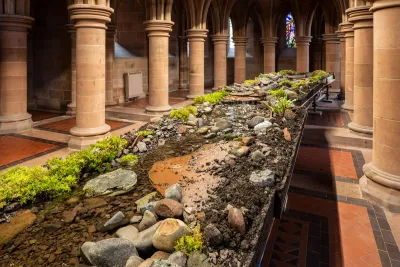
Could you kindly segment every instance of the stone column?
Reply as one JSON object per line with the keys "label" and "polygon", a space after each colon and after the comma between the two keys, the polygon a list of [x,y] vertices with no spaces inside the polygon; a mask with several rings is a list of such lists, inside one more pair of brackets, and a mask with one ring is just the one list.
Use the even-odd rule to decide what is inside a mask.
{"label": "stone column", "polygon": [[346,51],[345,84],[345,104],[341,108],[348,111],[353,111],[354,109],[354,52],[354,32],[352,23],[342,23],[342,30],[345,34],[346,44]]}
{"label": "stone column", "polygon": [[264,49],[264,66],[263,71],[264,69],[264,74],[271,73],[276,71],[276,44],[279,38],[275,37],[267,37],[261,39]]}
{"label": "stone column", "polygon": [[364,166],[364,175],[360,180],[360,184],[364,198],[393,212],[400,212],[400,166],[399,162],[400,156],[400,111],[398,101],[400,98],[400,69],[399,65],[400,45],[399,23],[400,5],[400,0],[376,0],[370,10],[373,14],[374,64],[373,86],[374,90],[373,95],[374,104],[373,111],[374,128],[373,137],[373,161]]}
{"label": "stone column", "polygon": [[82,4],[76,4],[68,7],[71,16],[71,20],[75,22],[76,34],[76,71],[77,87],[76,102],[77,106],[76,115],[76,126],[71,129],[71,138],[69,142],[69,147],[75,149],[82,149],[86,148],[97,141],[109,136],[110,126],[105,123],[105,88],[106,84],[105,79],[105,65],[106,23],[110,22],[110,16],[113,12],[113,9],[102,5]]}
{"label": "stone column", "polygon": [[325,69],[327,72],[331,72],[335,73],[335,82],[331,85],[332,87],[331,89],[336,91],[340,91],[340,80],[341,76],[340,67],[340,41],[337,34],[335,33],[331,33],[329,34],[324,34],[323,37],[325,44],[326,65]]}
{"label": "stone column", "polygon": [[320,39],[322,38],[313,38],[310,44],[310,48],[311,58],[310,66],[311,70],[322,70],[323,68],[322,64],[323,62],[323,57],[322,53],[323,49],[323,40]]}
{"label": "stone column", "polygon": [[75,25],[73,24],[67,24],[66,26],[71,38],[71,102],[72,103],[68,104],[68,109],[66,114],[72,116],[76,114],[76,32]]}
{"label": "stone column", "polygon": [[234,78],[235,83],[243,83],[246,79],[246,49],[248,38],[246,37],[235,37],[234,36],[233,41],[235,45],[235,62],[234,60],[235,68],[234,66],[235,72],[235,80]]}
{"label": "stone column", "polygon": [[106,38],[106,106],[110,106],[118,104],[117,103],[114,99],[113,76],[113,69],[114,55],[115,39],[115,35],[117,27],[114,25],[109,25],[111,24],[107,25]]}
{"label": "stone column", "polygon": [[310,44],[312,37],[310,36],[296,36],[297,54],[297,72],[302,73],[309,72],[309,50]]}
{"label": "stone column", "polygon": [[352,122],[347,126],[353,131],[366,134],[373,134],[373,54],[373,14],[369,10],[371,6],[362,6],[349,9],[349,22],[354,23],[353,30],[354,28],[354,117]]}
{"label": "stone column", "polygon": [[[340,93],[338,96],[338,100],[345,100],[345,89],[346,69],[346,42],[345,33],[340,31],[338,31],[338,36],[340,40],[340,87]],[[340,26],[341,28],[341,23]]]}
{"label": "stone column", "polygon": [[219,34],[217,35],[212,36],[214,44],[214,87],[217,88],[222,87],[227,85],[227,44],[229,37],[228,35]]}
{"label": "stone column", "polygon": [[0,15],[0,64],[1,68],[0,75],[0,134],[18,132],[32,128],[32,122],[31,115],[27,113],[27,31],[31,26],[34,19],[28,16],[14,15],[8,14],[6,15]]}
{"label": "stone column", "polygon": [[204,95],[204,45],[208,30],[200,29],[191,29],[186,32],[189,42],[189,56],[190,74],[189,83],[190,81],[189,88],[189,95],[186,97],[193,100],[195,97]]}
{"label": "stone column", "polygon": [[179,36],[179,54],[180,52],[179,59],[179,85],[178,89],[188,89],[188,61],[187,40],[186,36]]}
{"label": "stone column", "polygon": [[169,103],[169,39],[174,23],[170,21],[160,20],[150,20],[144,22],[149,40],[149,104],[146,108],[146,112],[151,113],[160,114],[168,112],[172,109]]}

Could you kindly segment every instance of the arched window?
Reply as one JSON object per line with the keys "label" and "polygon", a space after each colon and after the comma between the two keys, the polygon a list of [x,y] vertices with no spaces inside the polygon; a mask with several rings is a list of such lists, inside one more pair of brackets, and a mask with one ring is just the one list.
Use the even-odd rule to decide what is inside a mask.
{"label": "arched window", "polygon": [[296,33],[296,29],[294,21],[294,19],[291,13],[289,13],[286,17],[286,47],[291,48],[296,48],[296,43],[295,39]]}

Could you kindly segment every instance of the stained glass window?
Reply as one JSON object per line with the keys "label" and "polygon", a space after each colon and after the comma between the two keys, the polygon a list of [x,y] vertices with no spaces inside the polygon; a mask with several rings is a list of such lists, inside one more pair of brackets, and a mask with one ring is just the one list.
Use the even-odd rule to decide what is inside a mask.
{"label": "stained glass window", "polygon": [[296,29],[294,21],[294,19],[291,13],[289,13],[286,17],[286,46],[289,48],[296,48],[296,43],[295,39],[296,33]]}

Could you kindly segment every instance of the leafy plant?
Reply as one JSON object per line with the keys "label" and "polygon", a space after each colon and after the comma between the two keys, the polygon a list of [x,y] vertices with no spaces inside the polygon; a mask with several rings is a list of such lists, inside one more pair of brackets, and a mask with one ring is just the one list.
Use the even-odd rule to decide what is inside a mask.
{"label": "leafy plant", "polygon": [[283,88],[279,88],[281,89],[274,90],[270,90],[269,93],[270,94],[276,97],[277,98],[286,97],[287,95],[287,94],[284,90]]}
{"label": "leafy plant", "polygon": [[197,108],[193,106],[186,106],[182,108],[177,110],[172,110],[170,114],[170,118],[173,118],[181,120],[183,122],[187,122],[190,115],[191,114],[196,116],[197,114]]}
{"label": "leafy plant", "polygon": [[283,71],[279,71],[279,74],[286,76],[287,75],[295,75],[297,74],[296,71],[290,70],[281,70]]}
{"label": "leafy plant", "polygon": [[241,136],[239,137],[237,137],[232,140],[234,141],[242,141],[243,137]]}
{"label": "leafy plant", "polygon": [[300,81],[295,81],[297,82],[293,83],[291,87],[296,90],[300,88],[301,87],[307,87],[309,85],[307,81],[305,80],[298,80]]}
{"label": "leafy plant", "polygon": [[192,235],[186,235],[182,237],[176,241],[175,250],[181,252],[186,255],[190,256],[193,252],[198,251],[202,251],[203,247],[203,240],[201,231],[200,224],[197,224],[195,228],[192,231]]}
{"label": "leafy plant", "polygon": [[151,131],[140,131],[136,133],[136,136],[139,136],[148,137],[148,136],[153,134],[153,132]]}
{"label": "leafy plant", "polygon": [[245,80],[244,83],[246,85],[255,85],[259,82],[256,80]]}
{"label": "leafy plant", "polygon": [[138,157],[136,155],[128,154],[130,155],[126,155],[121,158],[120,163],[123,165],[133,165],[137,163],[138,161]]}
{"label": "leafy plant", "polygon": [[293,83],[293,82],[287,79],[285,79],[280,82],[279,83],[280,87],[281,86],[291,87]]}
{"label": "leafy plant", "polygon": [[271,110],[274,114],[282,115],[284,114],[286,110],[290,110],[292,109],[294,105],[292,104],[297,100],[289,100],[288,101],[287,96],[286,96],[282,98],[279,98],[276,104],[277,105],[271,106],[267,105]]}
{"label": "leafy plant", "polygon": [[208,94],[203,96],[199,96],[195,98],[194,103],[194,104],[198,105],[208,102],[212,104],[216,104],[220,103],[221,100],[229,94],[226,90],[225,87],[223,90]]}

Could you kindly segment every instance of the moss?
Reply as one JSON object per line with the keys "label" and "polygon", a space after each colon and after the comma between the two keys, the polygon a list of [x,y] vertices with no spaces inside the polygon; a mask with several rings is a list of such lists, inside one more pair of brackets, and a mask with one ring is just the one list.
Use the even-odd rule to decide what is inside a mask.
{"label": "moss", "polygon": [[182,108],[177,110],[172,110],[170,114],[170,118],[178,119],[182,121],[183,122],[187,122],[190,115],[191,114],[196,116],[197,114],[197,108],[193,106],[186,106]]}
{"label": "moss", "polygon": [[244,83],[246,85],[255,85],[259,83],[259,81],[255,80],[245,80]]}
{"label": "moss", "polygon": [[280,87],[281,86],[291,87],[293,83],[293,82],[287,79],[285,79],[280,82],[279,83]]}
{"label": "moss", "polygon": [[270,94],[276,97],[277,98],[286,97],[287,95],[283,88],[279,88],[281,89],[274,90],[270,90],[269,93]]}
{"label": "moss", "polygon": [[235,137],[235,135],[231,133],[226,133],[228,134],[224,134],[224,139],[227,140],[233,140]]}
{"label": "moss", "polygon": [[120,163],[123,165],[133,165],[137,163],[138,161],[138,157],[136,155],[128,154],[130,155],[126,155],[121,158]]}
{"label": "moss", "polygon": [[203,241],[202,235],[199,223],[193,230],[191,235],[186,235],[177,240],[175,247],[175,250],[181,252],[186,255],[190,256],[193,252],[200,251],[202,251],[204,246]]}
{"label": "moss", "polygon": [[243,137],[241,136],[239,137],[237,137],[232,140],[234,141],[238,141],[238,142],[242,141]]}
{"label": "moss", "polygon": [[198,105],[208,102],[212,104],[217,104],[226,96],[230,94],[225,90],[227,89],[223,89],[223,90],[209,94],[202,96],[195,97],[194,104]]}
{"label": "moss", "polygon": [[153,132],[151,131],[140,131],[136,133],[136,136],[140,136],[147,137],[150,135],[153,135]]}
{"label": "moss", "polygon": [[296,71],[290,70],[281,70],[283,71],[279,71],[279,74],[286,76],[289,75],[296,75],[297,73]]}
{"label": "moss", "polygon": [[291,85],[291,88],[296,90],[300,88],[301,87],[308,87],[309,85],[308,81],[304,80],[300,80],[295,82]]}
{"label": "moss", "polygon": [[325,71],[321,70],[317,70],[313,72],[312,71],[312,75],[313,77],[317,76],[321,77],[321,78],[329,75],[330,74]]}

